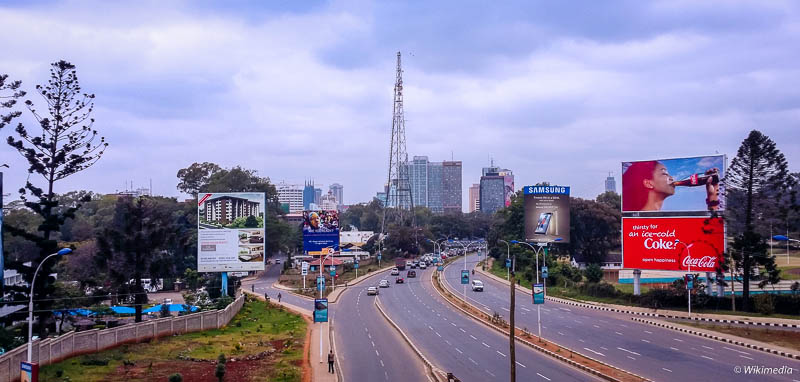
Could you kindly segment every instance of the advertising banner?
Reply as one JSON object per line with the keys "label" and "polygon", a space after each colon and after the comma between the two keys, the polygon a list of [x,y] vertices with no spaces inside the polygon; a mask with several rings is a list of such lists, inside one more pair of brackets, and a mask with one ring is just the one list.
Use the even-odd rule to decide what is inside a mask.
{"label": "advertising banner", "polygon": [[570,243],[570,218],[569,203],[570,188],[565,186],[525,186],[524,191],[525,241],[542,242],[551,242],[557,239],[562,243]]}
{"label": "advertising banner", "polygon": [[509,207],[511,204],[511,198],[514,193],[514,178],[513,174],[503,172],[499,173],[504,177],[504,187],[505,207]]}
{"label": "advertising banner", "polygon": [[324,291],[325,287],[325,280],[324,276],[317,276],[317,282],[316,280],[317,286],[317,290],[320,291]]}
{"label": "advertising banner", "polygon": [[623,218],[623,268],[678,271],[688,271],[691,265],[691,272],[714,272],[722,259],[725,246],[724,224],[721,218],[689,217],[655,217],[653,218]]}
{"label": "advertising banner", "polygon": [[533,284],[533,293],[532,295],[534,304],[544,304],[544,287],[543,283],[538,283],[540,284]]}
{"label": "advertising banner", "polygon": [[469,271],[467,270],[462,270],[461,273],[461,284],[469,284]]}
{"label": "advertising banner", "polygon": [[265,254],[265,193],[251,193],[200,193],[198,203],[198,272],[255,271],[264,270]]}
{"label": "advertising banner", "polygon": [[39,367],[38,363],[30,363],[23,361],[20,364],[20,372],[21,382],[38,382],[38,375]]}
{"label": "advertising banner", "polygon": [[304,251],[309,255],[322,255],[325,248],[338,248],[339,244],[339,219],[337,211],[303,211],[303,241]]}
{"label": "advertising banner", "polygon": [[725,160],[724,155],[694,157],[630,162],[622,162],[622,212],[659,211],[688,212],[693,211],[724,210],[724,202],[722,196],[724,192]]}
{"label": "advertising banner", "polygon": [[314,306],[314,310],[313,314],[314,322],[328,322],[328,299],[315,299]]}

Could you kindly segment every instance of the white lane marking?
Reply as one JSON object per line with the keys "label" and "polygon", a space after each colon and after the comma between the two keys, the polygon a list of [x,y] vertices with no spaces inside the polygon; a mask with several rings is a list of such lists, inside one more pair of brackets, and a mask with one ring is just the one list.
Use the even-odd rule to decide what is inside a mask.
{"label": "white lane marking", "polygon": [[477,338],[475,336],[471,335],[470,336],[471,338],[475,340],[477,340]]}
{"label": "white lane marking", "polygon": [[485,369],[485,372],[492,376],[493,377],[495,377],[495,375],[489,371]]}
{"label": "white lane marking", "polygon": [[672,372],[672,370],[664,368],[661,369],[664,370],[668,372]]}
{"label": "white lane marking", "polygon": [[669,348],[676,351],[679,351],[679,349],[672,347]]}
{"label": "white lane marking", "polygon": [[380,357],[380,355],[378,351],[377,352],[377,348],[375,351],[377,356]]}
{"label": "white lane marking", "polygon": [[467,332],[462,328],[459,328],[459,330],[465,333]]}
{"label": "white lane marking", "polygon": [[618,335],[624,335],[620,332],[614,332]]}
{"label": "white lane marking", "polygon": [[504,357],[506,357],[506,355],[499,351],[496,351],[497,353]]}
{"label": "white lane marking", "polygon": [[452,327],[453,326],[457,326],[455,323],[451,322]]}
{"label": "white lane marking", "polygon": [[593,325],[593,327],[598,328],[599,328],[601,327],[597,325]]}
{"label": "white lane marking", "polygon": [[432,330],[434,329],[430,326],[428,326],[430,330],[434,331]]}
{"label": "white lane marking", "polygon": [[372,339],[371,338],[371,334],[369,333],[368,333],[368,338]]}
{"label": "white lane marking", "polygon": [[673,338],[675,341],[684,342],[683,340],[677,338]]}
{"label": "white lane marking", "polygon": [[642,355],[638,353],[630,350],[619,347],[616,348],[623,351],[624,351],[628,353],[633,354],[639,356],[641,356]]}
{"label": "white lane marking", "polygon": [[471,358],[469,356],[468,358],[473,364],[478,365],[478,363]]}
{"label": "white lane marking", "polygon": [[447,340],[444,341],[449,345],[453,345]]}
{"label": "white lane marking", "polygon": [[380,361],[382,367],[385,367],[384,363],[381,359]]}
{"label": "white lane marking", "polygon": [[559,309],[566,311],[571,311],[571,310],[567,308],[559,307]]}
{"label": "white lane marking", "polygon": [[610,350],[608,348],[601,346],[600,348],[604,350]]}
{"label": "white lane marking", "polygon": [[437,332],[435,332],[436,335],[441,338],[442,336]]}
{"label": "white lane marking", "polygon": [[374,341],[371,341],[373,347],[375,347],[375,345]]}
{"label": "white lane marking", "polygon": [[521,309],[525,311],[529,312],[532,311],[526,308],[522,307]]}
{"label": "white lane marking", "polygon": [[644,330],[644,332],[649,334],[653,334],[654,333],[647,330]]}
{"label": "white lane marking", "polygon": [[730,348],[728,347],[724,347],[723,345],[723,348],[729,350],[743,354],[748,355],[750,354],[746,352],[745,352],[735,349]]}
{"label": "white lane marking", "polygon": [[564,334],[565,333],[557,332],[558,334],[563,336]]}
{"label": "white lane marking", "polygon": [[650,343],[650,341],[645,339],[641,339],[642,342]]}
{"label": "white lane marking", "polygon": [[487,307],[485,307],[486,310],[491,312],[491,309]]}
{"label": "white lane marking", "polygon": [[702,358],[707,358],[705,359],[713,360],[713,358],[705,356],[706,355],[701,355]]}
{"label": "white lane marking", "polygon": [[605,354],[601,353],[586,347],[582,348],[584,349],[591,352],[596,354],[598,355],[605,356]]}
{"label": "white lane marking", "polygon": [[482,342],[483,345],[488,348],[491,348],[490,345],[489,345],[484,342]]}
{"label": "white lane marking", "polygon": [[364,329],[367,333],[368,331],[368,330],[365,326]]}
{"label": "white lane marking", "polygon": [[739,355],[739,357],[751,360],[753,360],[753,358],[742,355]]}
{"label": "white lane marking", "polygon": [[625,324],[618,324],[623,327],[629,327]]}
{"label": "white lane marking", "polygon": [[579,339],[580,342],[584,343],[586,342],[582,339]]}
{"label": "white lane marking", "polygon": [[460,349],[456,348],[454,349],[461,354],[463,354],[463,353]]}
{"label": "white lane marking", "polygon": [[516,360],[516,364],[520,365],[521,367],[525,368],[527,367],[523,364],[517,361]]}
{"label": "white lane marking", "polygon": [[625,356],[628,358],[634,360],[636,360],[636,358],[629,356]]}
{"label": "white lane marking", "polygon": [[500,308],[506,311],[510,312],[510,310],[504,307],[502,307]]}
{"label": "white lane marking", "polygon": [[537,376],[538,375],[543,378],[549,381],[552,379],[548,378],[541,374],[537,372]]}
{"label": "white lane marking", "polygon": [[713,350],[713,348],[707,346],[701,345],[701,347],[711,350]]}

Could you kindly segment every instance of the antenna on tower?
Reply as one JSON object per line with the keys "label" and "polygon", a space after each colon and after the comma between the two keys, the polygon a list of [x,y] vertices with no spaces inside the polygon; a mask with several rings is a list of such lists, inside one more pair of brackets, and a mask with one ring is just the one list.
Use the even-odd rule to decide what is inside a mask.
{"label": "antenna on tower", "polygon": [[401,53],[397,52],[396,82],[394,88],[393,113],[392,131],[390,141],[388,179],[386,193],[386,203],[383,210],[381,233],[386,232],[387,224],[387,218],[400,224],[404,224],[404,218],[409,214],[414,220],[414,214],[410,213],[413,208],[413,198],[409,178],[408,154],[406,148],[405,125],[403,102],[403,86],[401,60]]}

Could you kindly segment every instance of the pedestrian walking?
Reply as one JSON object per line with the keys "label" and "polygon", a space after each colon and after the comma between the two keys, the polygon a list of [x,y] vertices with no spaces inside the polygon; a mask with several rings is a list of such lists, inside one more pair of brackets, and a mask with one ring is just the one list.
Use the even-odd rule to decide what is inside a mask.
{"label": "pedestrian walking", "polygon": [[282,297],[280,291],[277,296],[278,297],[278,301],[280,304],[281,298]]}
{"label": "pedestrian walking", "polygon": [[252,284],[251,287],[251,292],[254,292],[254,284]]}
{"label": "pedestrian walking", "polygon": [[330,373],[334,373],[334,355],[332,349],[331,349],[328,355],[328,372]]}
{"label": "pedestrian walking", "polygon": [[267,292],[265,292],[264,297],[265,295],[265,299],[268,303],[270,299]]}

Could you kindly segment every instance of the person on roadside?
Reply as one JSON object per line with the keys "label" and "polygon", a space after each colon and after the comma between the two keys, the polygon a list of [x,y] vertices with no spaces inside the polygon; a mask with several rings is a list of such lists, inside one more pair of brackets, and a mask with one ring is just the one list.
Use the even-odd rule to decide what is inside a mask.
{"label": "person on roadside", "polygon": [[331,349],[328,355],[328,372],[330,373],[334,373],[334,355],[332,349]]}
{"label": "person on roadside", "polygon": [[279,304],[281,302],[281,298],[282,296],[280,292],[279,292],[277,296]]}

